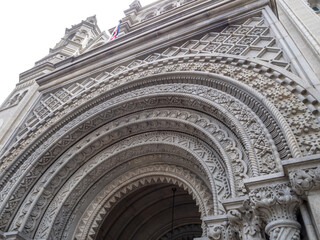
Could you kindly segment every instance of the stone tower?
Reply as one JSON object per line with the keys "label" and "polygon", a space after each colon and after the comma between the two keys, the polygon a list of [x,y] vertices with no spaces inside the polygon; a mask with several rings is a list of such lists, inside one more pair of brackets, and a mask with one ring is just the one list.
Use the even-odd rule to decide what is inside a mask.
{"label": "stone tower", "polygon": [[65,35],[45,57],[37,62],[33,68],[21,74],[19,83],[0,108],[0,238],[14,240],[46,239],[103,240],[127,240],[206,239],[279,240],[320,239],[320,134],[319,23],[317,1],[291,0],[268,1],[264,0],[163,0],[144,6],[135,0],[125,12],[118,39],[108,42],[107,34],[99,29],[95,15],[66,30]]}

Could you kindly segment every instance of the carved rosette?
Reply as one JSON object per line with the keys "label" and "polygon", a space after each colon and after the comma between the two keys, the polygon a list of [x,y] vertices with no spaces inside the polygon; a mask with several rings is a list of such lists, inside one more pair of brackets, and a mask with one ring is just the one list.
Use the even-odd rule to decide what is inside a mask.
{"label": "carved rosette", "polygon": [[259,188],[251,191],[249,195],[252,204],[255,211],[261,218],[267,224],[265,228],[266,233],[270,236],[270,240],[296,240],[300,239],[300,225],[296,219],[296,213],[301,202],[300,198],[295,194],[286,182],[285,184],[280,184],[273,186],[268,186]]}
{"label": "carved rosette", "polygon": [[250,205],[249,201],[245,201],[242,208],[236,209],[229,210],[227,215],[230,223],[231,231],[234,236],[238,235],[240,239],[245,240],[264,240],[262,232],[261,234],[262,222],[259,216],[257,216]]}
{"label": "carved rosette", "polygon": [[292,189],[299,195],[307,195],[309,191],[315,190],[320,188],[320,167],[314,167],[316,168],[300,169],[290,172],[289,176],[291,184],[292,184]]}

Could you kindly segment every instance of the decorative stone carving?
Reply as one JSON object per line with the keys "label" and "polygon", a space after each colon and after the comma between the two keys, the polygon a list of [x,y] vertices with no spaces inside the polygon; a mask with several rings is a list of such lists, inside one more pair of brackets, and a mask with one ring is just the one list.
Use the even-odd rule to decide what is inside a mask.
{"label": "decorative stone carving", "polygon": [[203,218],[204,225],[206,229],[206,236],[211,240],[231,240],[232,238],[229,225],[228,220],[226,215],[214,215],[216,216],[211,216]]}
{"label": "decorative stone carving", "polygon": [[[269,145],[269,140],[263,140],[262,142],[261,134],[263,134],[264,130],[258,130],[259,124],[253,124],[254,116],[251,117],[251,121],[246,121],[252,113],[245,113],[245,111],[239,111],[238,107],[242,106],[235,104],[234,101],[227,100],[231,98],[223,97],[222,99],[219,94],[214,93],[214,90],[206,91],[198,87],[192,85],[183,87],[180,83],[175,85],[163,85],[160,87],[150,87],[155,93],[163,91],[167,92],[172,91],[176,93],[180,92],[184,92],[196,94],[202,94],[204,98],[206,96],[210,98],[218,103],[222,104],[227,107],[232,111],[235,111],[235,115],[245,124],[250,124],[249,128],[251,129],[253,138],[259,132],[259,137],[255,138],[255,141],[258,153],[259,154],[261,153],[263,157],[267,158],[272,153],[268,151],[264,152],[264,148],[261,144]],[[67,147],[66,143],[74,138],[69,136],[65,141],[59,141],[60,145],[59,147],[52,149],[52,154],[45,156],[39,167],[43,168],[44,164],[49,162],[53,160],[55,155],[62,151],[63,148]],[[261,171],[263,172],[263,167],[274,169],[274,167],[277,165],[271,164],[267,161],[261,161]],[[137,91],[138,95],[133,92],[129,95],[129,97],[142,95],[146,94],[146,89],[142,89]],[[112,104],[122,102],[125,96],[120,96],[109,102]],[[60,133],[65,133],[65,131],[69,131],[73,124],[69,124],[64,126]],[[44,149],[38,148],[33,154],[35,158],[40,152],[44,150],[48,151],[48,147],[42,148]],[[27,185],[18,191],[20,197],[22,192],[27,191],[31,184],[25,184]],[[125,104],[123,109],[128,109],[132,111],[133,105]],[[36,175],[31,173],[27,177],[34,181]],[[245,171],[247,169],[238,169],[237,172],[239,172],[239,178],[243,178],[244,176],[240,174],[241,171]],[[15,198],[15,201],[11,204],[8,203],[8,209],[18,203]],[[90,120],[91,123],[84,125],[94,127],[94,121]],[[57,141],[57,136],[52,136],[50,141]],[[168,98],[170,102],[178,100],[178,98]],[[89,129],[80,127],[81,131],[89,131]],[[101,109],[107,109],[107,105],[101,105]],[[106,117],[103,117],[104,121],[110,117],[108,112]],[[195,106],[195,102],[191,100],[190,104]],[[82,118],[86,119],[88,116],[86,113]],[[156,99],[154,104],[158,104],[159,99]],[[183,100],[183,105],[189,104],[184,100]],[[83,120],[76,120],[75,118],[75,123]],[[91,110],[92,114],[95,113],[95,110]],[[34,160],[29,159],[31,162],[35,163]],[[26,160],[23,164],[29,164]],[[237,181],[237,185],[241,183],[241,181]],[[12,191],[8,184],[8,190]],[[233,104],[229,104],[229,101],[233,102]],[[76,136],[80,136],[78,132]],[[237,187],[241,188],[241,184]],[[180,100],[175,103],[176,105]],[[206,109],[207,112],[210,109]],[[252,164],[256,164],[253,161]],[[10,182],[11,185],[14,182]],[[154,102],[152,100],[150,103]],[[4,217],[3,221],[6,219]]]}
{"label": "decorative stone carving", "polygon": [[247,201],[249,200],[245,201],[242,207],[238,209],[229,210],[227,214],[233,236],[237,236],[242,240],[263,240],[264,238],[262,232],[261,233],[262,223],[260,217],[255,214],[249,201]]}
{"label": "decorative stone carving", "polygon": [[[152,165],[152,166],[141,168],[124,174],[107,185],[95,198],[87,208],[80,220],[73,238],[80,240],[93,240],[97,229],[98,229],[102,219],[107,215],[109,210],[119,199],[120,194],[124,195],[129,193],[137,187],[156,182],[170,182],[182,187],[192,195],[199,205],[200,210],[203,218],[204,217],[211,213],[213,207],[210,203],[210,191],[196,176],[185,169],[171,165]],[[185,182],[181,182],[181,176],[185,176]],[[39,230],[37,237],[41,237],[40,232]],[[201,194],[206,192],[207,196]],[[57,236],[56,234],[51,236]],[[149,173],[153,172],[152,175]]]}
{"label": "decorative stone carving", "polygon": [[278,185],[262,187],[251,191],[249,195],[255,211],[261,218],[267,224],[265,228],[266,233],[270,236],[270,240],[296,240],[300,239],[300,224],[297,222],[296,213],[301,202],[301,201],[295,194],[291,188],[287,183],[278,184]]}
{"label": "decorative stone carving", "polygon": [[[181,46],[171,46],[170,49],[175,49],[172,53],[168,54],[166,49],[163,53],[154,53],[148,56],[142,57],[146,60],[141,59],[139,64],[145,64],[151,60],[167,58],[171,56],[179,55],[183,52],[188,55],[193,54],[216,52],[221,52],[221,49],[225,49],[229,50],[228,54],[239,55],[251,55],[252,52],[256,53],[257,57],[267,60],[279,66],[288,66],[287,62],[279,61],[279,58],[283,59],[280,47],[276,51],[274,46],[275,38],[270,35],[270,30],[264,25],[266,24],[261,17],[254,17],[247,20],[243,25],[230,25],[220,32],[211,32],[202,37],[201,40],[189,40]],[[105,78],[105,76],[101,78],[102,73],[96,78],[89,77],[85,80],[81,80],[61,89],[67,92],[73,97],[85,91],[87,87],[97,83],[97,80]],[[46,106],[37,106],[44,109],[39,116],[33,112],[24,124],[26,126],[21,126],[21,132],[20,130],[16,138],[20,138],[26,131],[25,127],[27,127],[41,121],[43,118],[52,114],[52,110]],[[132,63],[136,63],[136,59],[126,67],[116,68],[118,71],[114,72],[109,68],[108,72],[103,72],[107,75],[111,75],[123,72],[129,70]],[[312,124],[312,121],[308,121],[307,125],[311,124],[313,129],[315,128],[319,131],[317,125]],[[306,129],[304,123],[303,126],[297,126],[299,131]],[[272,45],[272,52],[267,46]],[[270,59],[269,55],[273,55],[274,60]],[[224,41],[226,44],[221,45],[220,41]],[[237,38],[238,44],[234,43],[235,40]],[[305,146],[310,142],[306,141]],[[263,55],[268,56],[264,59]],[[240,34],[250,34],[248,35],[242,35]],[[251,28],[252,30],[248,32]]]}
{"label": "decorative stone carving", "polygon": [[301,169],[295,170],[289,173],[289,175],[290,181],[292,185],[292,189],[299,195],[307,195],[309,191],[313,190],[318,189],[320,188],[320,167],[313,167],[315,168]]}
{"label": "decorative stone carving", "polygon": [[[221,141],[221,144],[226,145],[230,145],[234,146],[226,149],[226,153],[230,155],[230,159],[238,158],[238,162],[234,168],[243,170],[248,169],[247,163],[241,164],[240,157],[241,159],[241,149],[237,150],[234,147],[241,144],[233,141],[223,129],[219,126],[203,116],[195,112],[185,110],[181,111],[170,109],[163,110],[161,109],[155,109],[132,115],[122,118],[111,124],[105,126],[87,136],[87,139],[94,139],[90,141],[83,141],[83,143],[77,143],[83,146],[76,152],[74,149],[73,156],[80,153],[85,154],[88,152],[84,149],[87,149],[89,145],[103,147],[106,143],[99,143],[98,138],[95,139],[96,136],[102,137],[106,133],[102,133],[102,129],[112,129],[112,126],[123,127],[131,123],[128,127],[121,130],[123,132],[126,128],[128,133],[130,130],[133,134],[137,134],[138,129],[145,129],[149,125],[148,129],[156,129],[160,130],[162,128],[173,129],[174,126],[180,126],[173,122],[169,125],[166,123],[171,119],[168,117],[172,117],[176,119],[186,120],[194,123],[206,129],[210,130],[211,134],[218,136],[217,140]],[[53,182],[52,174],[57,170],[58,164],[54,164],[51,169],[47,171],[51,173],[44,175],[40,181],[39,186],[34,188],[33,193],[37,188],[39,189],[43,186],[42,182],[45,182],[45,185],[49,184],[51,178]],[[132,124],[133,122],[137,122],[136,118],[142,120],[152,119],[152,125],[146,123],[136,124]],[[65,168],[67,172],[77,165],[71,163],[70,159],[70,164],[65,164]],[[58,161],[67,162],[69,151]],[[36,201],[34,197],[30,198],[26,198],[25,202],[32,202]],[[59,170],[63,172],[63,178],[69,175],[61,169]],[[21,208],[26,210],[27,205]],[[90,157],[90,155],[86,155],[85,159]],[[128,129],[136,129],[134,133],[133,131]],[[190,133],[195,134],[194,129]],[[61,176],[57,181],[61,182]],[[76,163],[80,164],[79,158]],[[242,175],[246,175],[245,171]],[[188,128],[185,131],[189,132]],[[156,119],[163,119],[161,121]],[[100,151],[98,148],[96,151]]]}
{"label": "decorative stone carving", "polygon": [[225,222],[213,224],[209,224],[207,232],[207,234],[210,240],[231,240],[230,234],[230,230],[227,221],[223,221]]}
{"label": "decorative stone carving", "polygon": [[0,110],[4,110],[5,109],[10,108],[19,104],[19,102],[23,99],[26,94],[27,94],[28,90],[24,90],[26,91],[23,91],[19,93],[15,93],[14,96],[13,96],[6,102],[4,104],[1,108]]}

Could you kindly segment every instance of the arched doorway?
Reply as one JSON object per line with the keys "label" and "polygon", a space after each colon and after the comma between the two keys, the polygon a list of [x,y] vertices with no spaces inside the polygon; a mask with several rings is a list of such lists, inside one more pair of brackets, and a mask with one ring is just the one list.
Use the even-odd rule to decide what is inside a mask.
{"label": "arched doorway", "polygon": [[98,240],[112,240],[117,239],[130,240],[147,239],[154,240],[177,239],[191,239],[202,236],[201,222],[199,209],[192,197],[188,192],[178,186],[167,183],[156,183],[138,189],[124,198],[112,208],[110,212],[104,219],[96,238]]}

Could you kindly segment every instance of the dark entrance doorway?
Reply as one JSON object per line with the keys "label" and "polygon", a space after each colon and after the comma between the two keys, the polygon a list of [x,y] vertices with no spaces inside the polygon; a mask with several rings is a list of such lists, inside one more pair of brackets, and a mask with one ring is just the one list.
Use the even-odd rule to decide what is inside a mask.
{"label": "dark entrance doorway", "polygon": [[[170,184],[156,184],[146,186],[137,190],[125,197],[116,205],[113,208],[104,221],[97,237],[98,240],[186,240],[191,240],[196,237],[201,237],[202,233],[199,209],[192,197],[188,192],[177,186]],[[172,229],[172,209],[174,209],[173,230]],[[173,188],[176,188],[174,199],[174,208],[173,207]]]}

